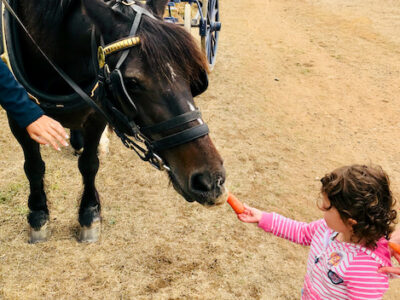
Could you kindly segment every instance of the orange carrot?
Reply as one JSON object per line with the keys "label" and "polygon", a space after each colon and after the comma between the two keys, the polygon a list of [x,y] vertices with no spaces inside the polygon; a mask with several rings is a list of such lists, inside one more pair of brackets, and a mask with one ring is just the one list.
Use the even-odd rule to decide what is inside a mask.
{"label": "orange carrot", "polygon": [[400,244],[392,243],[394,242],[390,242],[388,243],[391,248],[397,253],[400,254]]}
{"label": "orange carrot", "polygon": [[233,194],[229,193],[227,201],[236,213],[236,214],[240,214],[244,212],[244,207],[243,205]]}

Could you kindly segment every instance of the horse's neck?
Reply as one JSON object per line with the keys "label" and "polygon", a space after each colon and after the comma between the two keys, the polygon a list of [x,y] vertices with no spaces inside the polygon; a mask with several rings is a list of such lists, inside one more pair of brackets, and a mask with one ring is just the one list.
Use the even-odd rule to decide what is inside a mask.
{"label": "horse's neck", "polygon": [[54,48],[54,44],[62,43],[63,47],[72,48],[84,39],[90,40],[90,24],[87,18],[82,18],[82,13],[80,7],[81,0],[26,0],[20,2],[18,9],[18,13],[33,37],[44,48]]}
{"label": "horse's neck", "polygon": [[[94,77],[91,61],[90,34],[90,24],[88,19],[82,16],[80,0],[26,0],[20,2],[18,12],[31,34],[42,49],[50,58],[77,82],[84,82]],[[26,36],[22,41],[24,45],[24,56],[31,58],[24,63],[28,64],[27,69],[38,69],[43,63],[43,59],[36,49],[29,41]],[[50,68],[43,70],[43,77],[51,76],[54,72]]]}

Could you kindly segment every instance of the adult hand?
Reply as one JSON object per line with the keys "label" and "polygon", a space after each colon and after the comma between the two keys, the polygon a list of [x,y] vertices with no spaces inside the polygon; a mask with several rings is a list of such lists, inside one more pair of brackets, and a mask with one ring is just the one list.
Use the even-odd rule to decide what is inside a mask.
{"label": "adult hand", "polygon": [[243,213],[237,215],[240,221],[241,220],[242,222],[251,223],[256,223],[260,221],[262,216],[262,211],[244,204],[244,207],[245,209]]}
{"label": "adult hand", "polygon": [[50,144],[53,148],[59,151],[61,150],[58,143],[64,146],[68,146],[68,143],[66,141],[69,137],[60,123],[49,117],[44,115],[26,127],[26,129],[30,137],[37,142],[44,145]]}

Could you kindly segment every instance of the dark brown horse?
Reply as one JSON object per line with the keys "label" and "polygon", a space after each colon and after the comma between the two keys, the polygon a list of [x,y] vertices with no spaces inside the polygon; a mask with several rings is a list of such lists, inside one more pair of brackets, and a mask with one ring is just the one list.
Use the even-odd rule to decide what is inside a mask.
{"label": "dark brown horse", "polygon": [[[195,108],[193,97],[206,87],[204,72],[207,68],[206,62],[191,35],[175,25],[164,22],[162,18],[167,0],[148,0],[146,4],[137,3],[133,1],[71,0],[13,0],[17,14],[45,53],[81,87],[88,87],[87,92],[91,90],[98,78],[102,78],[97,94],[104,94],[96,98],[97,104],[105,113],[115,113],[108,120],[112,120],[124,137],[135,135],[137,130],[145,130],[146,134],[139,132],[139,137],[145,136],[146,144],[153,153],[161,157],[173,186],[187,201],[210,205],[218,204],[218,199],[224,191],[225,172],[222,160],[204,128],[204,124]],[[79,222],[82,227],[81,240],[94,241],[98,239],[100,215],[100,203],[94,180],[99,167],[97,152],[99,140],[107,122],[101,113],[85,103],[66,109],[48,106],[44,101],[42,106],[48,114],[58,120],[66,127],[83,131],[84,149],[79,159],[78,165],[83,178],[84,189],[79,210]],[[31,228],[31,243],[46,239],[45,229],[49,219],[49,213],[43,180],[45,165],[41,157],[39,145],[30,139],[27,133],[9,118],[11,130],[23,148],[25,159],[24,169],[30,184],[28,221]],[[45,60],[24,32],[19,29],[20,61],[23,66],[27,88],[33,95],[35,90],[67,98],[74,92]],[[105,61],[93,63],[93,40],[99,45],[103,39],[106,45],[131,37],[134,30],[137,44],[110,52]],[[195,128],[203,128],[196,137]],[[133,25],[139,14],[141,18]],[[128,175],[130,170],[124,170]],[[114,167],[125,168],[121,165]]]}

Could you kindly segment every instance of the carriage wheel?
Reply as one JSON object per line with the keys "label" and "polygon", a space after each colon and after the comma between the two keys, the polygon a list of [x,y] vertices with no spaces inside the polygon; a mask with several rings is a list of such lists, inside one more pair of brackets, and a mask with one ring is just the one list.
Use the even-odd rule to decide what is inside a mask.
{"label": "carriage wheel", "polygon": [[191,21],[192,23],[191,14],[191,5],[187,3],[186,3],[184,7],[184,27],[190,34],[191,32]]}
{"label": "carriage wheel", "polygon": [[201,47],[203,52],[207,58],[210,70],[213,70],[216,60],[216,56],[217,48],[219,33],[221,26],[219,12],[219,7],[218,0],[202,0],[202,11],[203,15],[206,19],[206,31],[204,36],[201,36]]}

